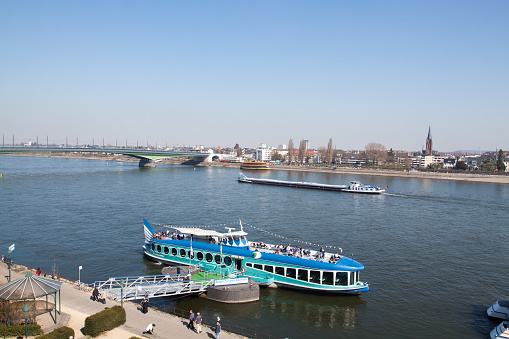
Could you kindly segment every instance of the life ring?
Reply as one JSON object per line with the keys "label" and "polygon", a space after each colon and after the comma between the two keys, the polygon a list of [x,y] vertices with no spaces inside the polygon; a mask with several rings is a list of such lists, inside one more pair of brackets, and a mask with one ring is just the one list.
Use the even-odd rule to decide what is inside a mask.
{"label": "life ring", "polygon": [[246,268],[244,267],[242,267],[241,272],[244,273],[246,272]]}

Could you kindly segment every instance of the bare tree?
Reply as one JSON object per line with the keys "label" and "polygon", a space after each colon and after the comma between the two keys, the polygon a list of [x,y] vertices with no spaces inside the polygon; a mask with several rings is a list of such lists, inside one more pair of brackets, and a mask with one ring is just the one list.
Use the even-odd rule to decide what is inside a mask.
{"label": "bare tree", "polygon": [[303,138],[300,142],[299,149],[298,159],[301,164],[303,164],[305,159],[306,159],[306,144],[304,139]]}
{"label": "bare tree", "polygon": [[288,163],[291,164],[293,160],[294,148],[294,146],[292,138],[289,139],[288,150]]}
{"label": "bare tree", "polygon": [[332,138],[330,138],[328,143],[327,150],[327,156],[326,160],[329,166],[331,165],[333,157],[333,151]]}
{"label": "bare tree", "polygon": [[370,142],[365,146],[366,154],[369,160],[373,162],[374,165],[378,165],[379,161],[384,160],[387,155],[387,151],[385,146],[384,145],[380,143]]}

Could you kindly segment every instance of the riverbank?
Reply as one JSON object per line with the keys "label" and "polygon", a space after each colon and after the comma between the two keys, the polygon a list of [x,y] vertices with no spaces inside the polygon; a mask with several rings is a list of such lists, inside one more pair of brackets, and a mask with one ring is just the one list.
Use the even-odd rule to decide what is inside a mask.
{"label": "riverbank", "polygon": [[[127,339],[134,336],[141,338],[148,336],[142,334],[146,327],[150,323],[156,324],[155,334],[149,338],[215,338],[213,328],[203,325],[203,331],[199,334],[187,329],[187,320],[173,315],[152,309],[146,314],[141,313],[138,304],[133,302],[123,302],[127,320],[125,324],[117,328],[102,334],[95,338],[120,338]],[[61,279],[63,282],[60,292],[62,314],[57,316],[57,326],[48,313],[36,317],[36,321],[46,333],[60,326],[67,326],[73,328],[76,339],[89,337],[81,333],[86,317],[99,312],[108,307],[112,307],[121,303],[109,300],[104,304],[91,300],[91,292],[78,289],[75,283]],[[16,264],[16,269],[11,269],[11,279],[14,280],[25,276],[29,271],[35,276],[35,271]],[[9,274],[7,265],[0,261],[0,284],[6,283]],[[233,339],[246,338],[241,336],[222,331],[221,338]]]}

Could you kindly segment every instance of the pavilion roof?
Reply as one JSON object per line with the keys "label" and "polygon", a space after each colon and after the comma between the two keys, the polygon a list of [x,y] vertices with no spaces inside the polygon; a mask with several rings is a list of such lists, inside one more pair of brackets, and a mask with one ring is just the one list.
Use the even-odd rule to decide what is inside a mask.
{"label": "pavilion roof", "polygon": [[0,286],[0,298],[7,300],[14,300],[35,299],[59,291],[63,282],[56,281],[48,278],[38,276],[34,276],[29,272],[22,278],[17,279]]}

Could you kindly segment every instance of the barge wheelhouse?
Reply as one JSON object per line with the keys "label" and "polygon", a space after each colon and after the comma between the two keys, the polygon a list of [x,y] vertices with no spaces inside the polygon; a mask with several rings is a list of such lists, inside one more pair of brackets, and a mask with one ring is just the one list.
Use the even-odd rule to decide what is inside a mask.
{"label": "barge wheelhouse", "polygon": [[144,253],[148,258],[161,263],[175,265],[195,265],[206,271],[218,273],[225,276],[240,276],[249,277],[264,285],[270,285],[311,291],[337,293],[358,294],[369,290],[369,284],[360,281],[360,273],[365,267],[349,257],[322,251],[294,251],[290,246],[283,248],[273,245],[251,242],[247,240],[247,233],[243,231],[235,231],[231,228],[226,232],[221,232],[200,228],[190,228],[172,227],[173,231],[159,232],[155,233],[148,221],[144,219],[144,230],[145,236]]}

